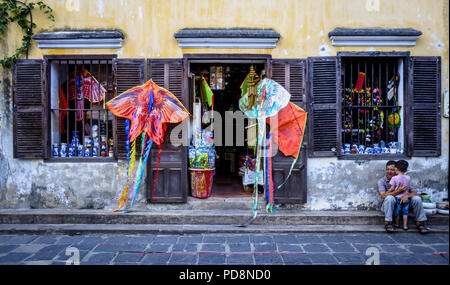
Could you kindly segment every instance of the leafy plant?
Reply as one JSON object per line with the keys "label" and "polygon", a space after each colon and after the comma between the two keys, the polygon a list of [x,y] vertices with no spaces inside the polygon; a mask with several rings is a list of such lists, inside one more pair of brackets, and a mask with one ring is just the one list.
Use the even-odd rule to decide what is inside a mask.
{"label": "leafy plant", "polygon": [[[0,59],[0,64],[5,68],[10,68],[14,62],[18,59],[21,54],[28,53],[28,51],[31,46],[31,41],[33,34],[33,29],[36,25],[32,20],[32,11],[37,5],[40,10],[44,12],[51,21],[55,22],[52,8],[42,1],[25,3],[17,0],[3,0],[0,4],[0,40],[6,31],[9,23],[16,22],[22,30],[24,34],[22,40],[22,46],[16,49],[15,53],[11,56]],[[28,15],[31,19],[28,20]]]}

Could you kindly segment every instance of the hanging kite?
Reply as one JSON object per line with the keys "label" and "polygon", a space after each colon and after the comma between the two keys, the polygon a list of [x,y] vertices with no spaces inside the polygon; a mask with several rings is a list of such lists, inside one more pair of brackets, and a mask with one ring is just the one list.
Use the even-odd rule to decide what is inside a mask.
{"label": "hanging kite", "polygon": [[[129,139],[126,143],[128,164],[127,171],[127,183],[119,201],[119,211],[129,212],[125,209],[127,201],[132,201],[127,209],[131,209],[136,198],[147,160],[153,143],[157,144],[159,148],[158,158],[161,151],[161,144],[164,140],[164,134],[166,127],[165,123],[179,123],[189,116],[188,112],[179,100],[171,93],[167,90],[156,85],[153,81],[150,80],[143,85],[135,87],[124,92],[111,100],[106,104],[110,111],[116,116],[126,118],[126,123],[125,130]],[[135,168],[136,138],[142,133],[141,147],[142,151],[138,166]],[[154,183],[154,191],[155,191],[158,169],[157,165],[157,171]],[[129,144],[131,142],[131,151]],[[130,193],[127,192],[131,189]]]}
{"label": "hanging kite", "polygon": [[[289,103],[290,95],[281,85],[274,81],[266,78],[260,81],[255,85],[255,83],[258,78],[252,66],[251,66],[249,74],[244,81],[241,87],[247,88],[247,92],[242,96],[239,102],[239,109],[243,112],[250,118],[256,119],[258,123],[258,129],[255,178],[254,188],[255,198],[254,196],[253,216],[250,220],[243,224],[244,227],[250,224],[255,219],[257,215],[258,193],[257,188],[259,176],[261,168],[262,146],[266,144],[266,118],[276,115],[277,113]],[[266,158],[270,156],[267,149],[265,149],[264,160],[264,168],[266,168],[266,172],[265,179],[266,189],[272,185],[271,174],[267,175],[271,166],[271,161],[267,161]],[[272,210],[273,206],[266,209],[268,210]]]}
{"label": "hanging kite", "polygon": [[[290,101],[287,106],[280,110],[278,114],[273,118],[267,119],[267,123],[270,125],[269,142],[269,154],[272,152],[273,142],[277,144],[280,151],[286,156],[291,156],[295,158],[291,165],[289,173],[283,183],[278,186],[278,190],[287,182],[298,159],[300,152],[304,134],[307,118],[307,114],[304,110]],[[266,186],[268,190],[266,194],[268,202],[267,209],[270,213],[272,211],[276,212],[273,208],[274,203],[273,194],[274,189],[273,184],[271,168],[271,157],[269,156],[268,159],[268,174],[269,180]]]}

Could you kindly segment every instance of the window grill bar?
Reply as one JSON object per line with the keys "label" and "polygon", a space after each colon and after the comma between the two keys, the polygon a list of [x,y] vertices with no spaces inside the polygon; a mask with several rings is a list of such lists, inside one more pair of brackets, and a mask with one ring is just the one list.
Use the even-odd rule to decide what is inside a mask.
{"label": "window grill bar", "polygon": [[[82,110],[84,111],[81,111],[82,117],[82,121],[81,126],[82,124],[81,137],[81,143],[83,147],[82,150],[83,148],[81,155],[82,156],[84,157],[85,152],[84,147],[86,147],[85,132],[85,115],[86,111]],[[83,110],[85,107],[84,101],[85,83],[85,64],[84,66],[85,61],[82,61],[82,67],[81,74],[80,78],[82,79],[82,86],[81,90],[83,106]],[[80,154],[77,155],[80,156]]]}
{"label": "window grill bar", "polygon": [[[385,88],[386,92],[386,100],[387,104],[389,104],[388,97],[388,84],[389,80],[388,71],[388,62],[386,62],[385,66],[386,74],[385,72],[386,76],[385,80],[386,86]],[[386,113],[387,113],[386,120],[386,137],[389,142],[390,140],[388,124],[389,112],[389,108]]]}
{"label": "window grill bar", "polygon": [[[70,100],[69,81],[69,64],[67,60],[66,71],[66,101],[67,107],[70,107]],[[66,127],[67,125],[66,132],[66,141],[67,147],[69,144],[69,138],[70,114],[68,111],[66,114]]]}
{"label": "window grill bar", "polygon": [[[89,97],[90,95],[91,100],[89,100],[89,104],[90,112],[89,110],[90,118],[90,143],[91,149],[89,156],[93,156],[94,143],[93,136],[93,124],[92,119],[93,121],[92,104],[92,88],[94,80],[91,78],[90,92]],[[89,62],[91,75],[93,75],[92,62],[92,58]]]}
{"label": "window grill bar", "polygon": [[[111,146],[109,143],[109,127],[109,118],[107,108],[104,108],[103,113],[104,111],[104,118],[106,126],[106,131],[108,150],[108,157],[109,155],[109,149]],[[108,84],[109,79],[108,72],[108,68],[109,62],[107,59],[106,64],[106,71],[105,75],[106,85],[106,90],[103,103],[106,103],[106,97],[109,91]],[[104,104],[103,104],[104,106],[106,105]]]}

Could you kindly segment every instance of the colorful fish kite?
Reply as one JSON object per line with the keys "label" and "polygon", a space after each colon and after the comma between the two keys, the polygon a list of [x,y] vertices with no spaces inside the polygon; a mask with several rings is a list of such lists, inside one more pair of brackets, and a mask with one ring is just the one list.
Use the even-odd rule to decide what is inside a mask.
{"label": "colorful fish kite", "polygon": [[[160,144],[164,142],[165,123],[178,123],[188,117],[189,113],[179,100],[170,92],[149,80],[143,85],[132,88],[124,92],[105,104],[115,116],[126,118],[126,131],[128,139],[126,144],[128,153],[127,183],[119,201],[119,211],[123,211],[124,206],[127,201],[131,200],[130,209],[132,207],[138,192],[147,160],[153,143],[157,144],[160,149],[158,157],[161,151]],[[136,138],[142,133],[141,147],[142,151],[138,166],[135,170]],[[133,189],[130,194],[131,199],[127,197],[129,187]],[[157,174],[154,181],[154,190],[155,192]],[[129,148],[129,143],[131,143],[131,151]]]}

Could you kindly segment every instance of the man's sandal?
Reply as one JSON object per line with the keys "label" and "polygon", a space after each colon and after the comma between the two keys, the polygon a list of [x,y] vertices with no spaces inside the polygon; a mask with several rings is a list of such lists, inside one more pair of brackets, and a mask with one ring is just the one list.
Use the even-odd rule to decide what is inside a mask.
{"label": "man's sandal", "polygon": [[385,224],[385,228],[386,232],[391,233],[393,233],[395,231],[392,225],[393,224]]}
{"label": "man's sandal", "polygon": [[419,232],[419,233],[423,234],[428,233],[428,231],[424,225],[422,224],[424,223],[419,223],[421,224],[417,224],[416,226]]}

